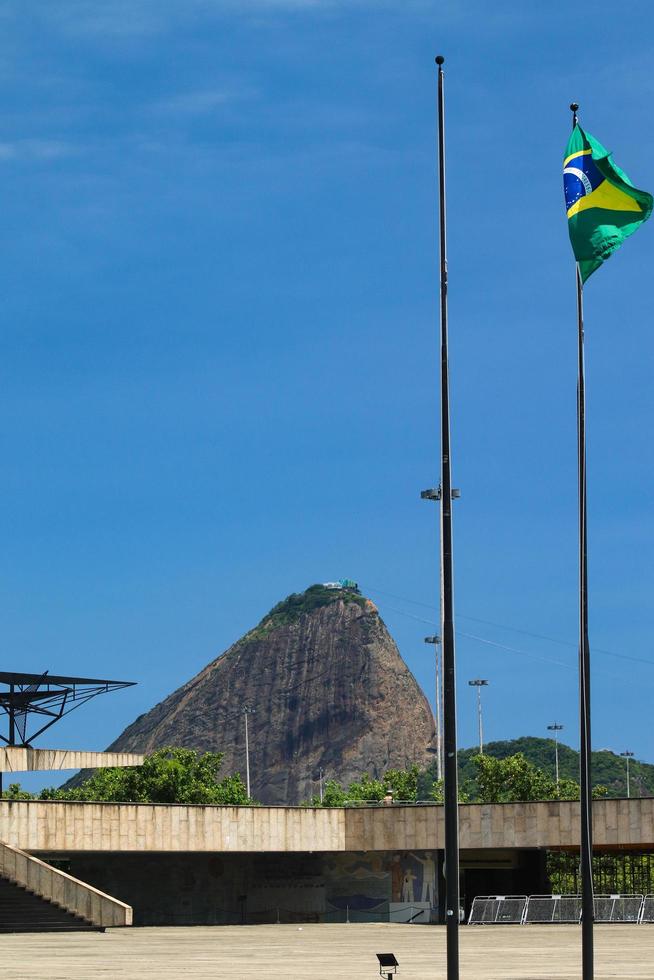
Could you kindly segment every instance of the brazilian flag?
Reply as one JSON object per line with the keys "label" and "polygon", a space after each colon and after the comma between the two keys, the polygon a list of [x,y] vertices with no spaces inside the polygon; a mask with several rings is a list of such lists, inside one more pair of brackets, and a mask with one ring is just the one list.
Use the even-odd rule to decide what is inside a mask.
{"label": "brazilian flag", "polygon": [[568,227],[573,250],[583,282],[632,234],[650,217],[654,204],[653,195],[635,188],[627,176],[613,161],[609,152],[592,136],[576,124],[565,152],[563,175]]}

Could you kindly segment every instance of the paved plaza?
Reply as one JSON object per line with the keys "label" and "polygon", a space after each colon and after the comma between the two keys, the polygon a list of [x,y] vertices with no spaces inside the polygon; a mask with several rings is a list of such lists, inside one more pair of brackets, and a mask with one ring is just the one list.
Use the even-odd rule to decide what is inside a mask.
{"label": "paved plaza", "polygon": [[[375,952],[394,952],[399,960],[399,980],[439,980],[444,977],[445,932],[443,928],[387,924],[355,925],[333,925],[224,927],[136,928],[97,933],[0,935],[0,979],[5,980],[207,980],[258,980],[268,977],[272,980],[355,980],[379,976]],[[577,980],[580,976],[580,931],[574,926],[498,926],[461,929],[461,980]],[[654,980],[654,926],[596,926],[596,980],[615,978],[623,980]]]}

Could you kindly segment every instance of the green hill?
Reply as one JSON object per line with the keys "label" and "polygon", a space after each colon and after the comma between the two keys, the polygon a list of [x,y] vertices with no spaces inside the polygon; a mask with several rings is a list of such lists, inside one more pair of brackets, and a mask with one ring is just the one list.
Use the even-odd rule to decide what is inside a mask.
{"label": "green hill", "polygon": [[[555,759],[554,740],[535,737],[523,737],[519,739],[490,742],[484,746],[484,753],[501,759],[521,752],[528,760],[553,776],[555,772]],[[607,749],[592,752],[591,769],[593,786],[602,784],[608,788],[608,797],[626,797],[626,760]],[[630,790],[632,796],[654,797],[654,765],[630,759]],[[559,775],[579,781],[579,755],[577,751],[559,741]],[[472,757],[478,753],[477,747],[458,751],[461,785],[475,776]]]}

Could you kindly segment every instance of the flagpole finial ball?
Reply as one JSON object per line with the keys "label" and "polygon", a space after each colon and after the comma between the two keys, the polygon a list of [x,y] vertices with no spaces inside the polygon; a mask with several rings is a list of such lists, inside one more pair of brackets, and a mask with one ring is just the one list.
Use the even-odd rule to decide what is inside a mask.
{"label": "flagpole finial ball", "polygon": [[445,59],[442,55],[438,55],[435,59],[436,64],[440,66],[443,64]]}
{"label": "flagpole finial ball", "polygon": [[576,112],[579,108],[579,104],[575,102],[574,102],[570,104],[570,107],[571,111]]}

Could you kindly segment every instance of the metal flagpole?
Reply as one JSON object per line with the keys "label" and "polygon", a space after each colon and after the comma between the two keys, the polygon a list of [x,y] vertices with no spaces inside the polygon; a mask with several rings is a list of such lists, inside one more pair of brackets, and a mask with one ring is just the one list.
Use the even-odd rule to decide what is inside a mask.
{"label": "metal flagpole", "polygon": [[441,392],[441,447],[442,461],[441,484],[441,558],[442,592],[441,613],[442,619],[444,762],[444,793],[447,971],[447,980],[459,980],[459,857],[455,658],[455,646],[453,612],[452,497],[450,437],[447,301],[446,207],[445,188],[444,87],[443,56],[435,58],[438,68],[438,140],[439,162],[440,280]]}
{"label": "metal flagpole", "polygon": [[[587,537],[586,444],[585,422],[586,408],[583,307],[583,287],[578,263],[576,269],[578,336],[577,428],[578,434],[579,557],[579,705],[580,727],[580,794],[581,826],[580,831],[581,855],[582,927],[582,980],[594,980],[593,924],[594,910],[592,855],[591,733],[590,672],[590,652],[588,630]],[[577,123],[578,103],[571,103],[573,130]]]}

